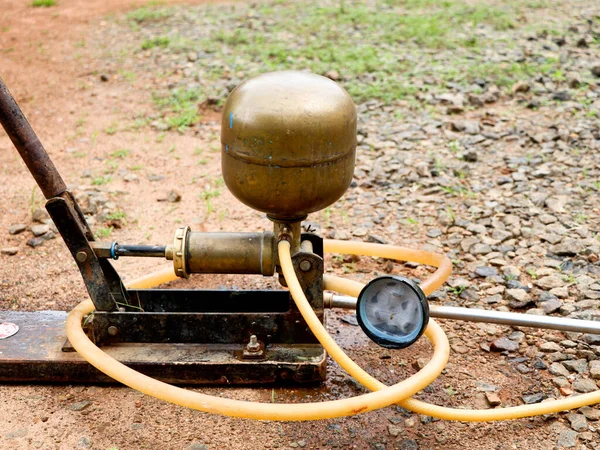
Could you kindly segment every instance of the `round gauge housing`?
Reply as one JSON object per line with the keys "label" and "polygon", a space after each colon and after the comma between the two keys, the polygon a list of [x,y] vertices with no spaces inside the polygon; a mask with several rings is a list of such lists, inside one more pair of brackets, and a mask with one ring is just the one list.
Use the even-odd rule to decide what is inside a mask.
{"label": "round gauge housing", "polygon": [[422,334],[427,326],[429,319],[429,307],[425,295],[418,285],[405,277],[397,276],[382,276],[371,281],[363,288],[357,300],[356,312],[358,323],[369,338],[379,345],[386,348],[398,349],[407,347],[414,343]]}

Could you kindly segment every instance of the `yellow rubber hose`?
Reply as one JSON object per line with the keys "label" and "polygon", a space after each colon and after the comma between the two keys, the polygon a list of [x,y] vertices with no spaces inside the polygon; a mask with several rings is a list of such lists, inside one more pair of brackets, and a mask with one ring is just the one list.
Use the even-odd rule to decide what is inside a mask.
{"label": "yellow rubber hose", "polygon": [[140,277],[129,283],[127,283],[127,288],[132,289],[148,289],[158,285],[162,284],[178,279],[177,275],[175,273],[172,264],[160,270],[158,270],[147,275]]}
{"label": "yellow rubber hose", "polygon": [[[422,283],[420,287],[427,296],[441,287],[451,274],[452,268],[452,264],[449,258],[442,254],[411,249],[403,247],[350,241],[332,240],[324,240],[324,252],[329,253],[338,253],[380,257],[397,260],[409,261],[432,266],[437,268],[436,272],[429,278]],[[351,295],[357,296],[364,285],[361,285],[357,292]],[[361,284],[353,281],[353,285],[356,289]]]}
{"label": "yellow rubber hose", "polygon": [[[279,404],[250,402],[221,398],[190,391],[161,382],[133,370],[109,356],[92,343],[82,329],[82,318],[94,310],[93,302],[86,300],[73,309],[67,318],[66,329],[68,339],[80,355],[91,364],[112,378],[132,388],[151,396],[182,406],[216,414],[253,419],[294,421],[326,419],[358,414],[391,405],[409,397],[425,387],[439,375],[447,362],[449,351],[448,341],[441,327],[429,327],[427,334],[434,346],[434,353],[432,359],[423,369],[413,376],[390,387],[386,387],[375,392],[351,398],[317,403]],[[318,320],[300,288],[292,268],[292,278],[287,267],[289,282],[294,285],[295,299],[301,309],[306,320],[314,326],[322,340],[326,331]],[[144,286],[150,286],[171,278],[163,271],[145,278]],[[287,244],[288,266],[292,265],[289,256],[289,244],[285,242],[279,246],[284,252]],[[141,287],[140,283],[134,281],[131,285]]]}
{"label": "yellow rubber hose", "polygon": [[[550,401],[537,404],[486,410],[458,409],[438,406],[410,398],[399,402],[401,406],[418,413],[446,420],[471,421],[475,422],[508,420],[558,412],[595,404],[600,402],[600,390],[564,399]],[[445,255],[377,244],[324,240],[324,251],[329,252],[375,256],[407,261],[412,261],[439,267],[432,277],[421,285],[422,289],[427,294],[438,288],[447,278],[451,269],[451,263]],[[325,288],[331,290],[357,297],[364,285],[355,281],[347,280],[332,276],[325,276]],[[348,366],[347,371],[369,389],[374,390],[383,389],[385,385],[361,370],[356,372],[352,366]],[[326,341],[321,343],[328,352]]]}

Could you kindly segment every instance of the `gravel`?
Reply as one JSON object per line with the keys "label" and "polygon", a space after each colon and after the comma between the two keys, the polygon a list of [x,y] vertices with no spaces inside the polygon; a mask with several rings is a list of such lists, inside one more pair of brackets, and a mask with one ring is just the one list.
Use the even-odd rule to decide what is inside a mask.
{"label": "gravel", "polygon": [[[330,237],[381,242],[419,241],[429,250],[444,252],[455,262],[453,279],[431,300],[461,306],[600,320],[600,199],[599,193],[600,97],[598,50],[589,31],[590,13],[579,10],[546,25],[561,28],[552,33],[532,32],[518,27],[502,32],[481,24],[478,34],[486,44],[484,53],[474,49],[436,49],[434,58],[447,68],[460,61],[460,72],[472,73],[471,64],[494,67],[500,72],[513,64],[529,64],[532,68],[503,86],[499,78],[490,74],[446,79],[422,60],[421,47],[410,40],[403,44],[402,58],[419,68],[419,73],[399,74],[397,81],[416,87],[413,97],[393,99],[372,98],[358,102],[358,146],[354,181],[342,200],[328,210],[327,217],[317,214],[309,218]],[[155,93],[169,95],[177,89],[202,88],[206,97],[220,101],[243,79],[265,70],[260,59],[243,56],[226,47],[206,47],[224,20],[192,9],[174,9],[171,17],[144,25],[138,32],[140,41],[174,32],[196,44],[184,50],[155,49],[140,52],[120,70],[134,70]],[[501,352],[500,358],[513,358],[512,366],[526,377],[546,373],[547,381],[536,379],[541,389],[520,393],[525,403],[595,390],[600,371],[594,360],[600,353],[600,336],[585,335],[567,336],[557,332],[511,334],[510,329],[479,337],[475,347],[451,340],[453,354],[468,357],[477,352]],[[238,5],[227,18],[228,28],[265,32],[269,17],[258,6]],[[320,73],[346,86],[360,86],[370,76],[350,73],[344,65],[333,62]],[[276,68],[322,67],[295,60],[294,52],[302,45],[293,33],[276,39],[287,39],[288,58]],[[133,33],[118,23],[102,30],[102,41],[118,50],[122,33]],[[568,429],[557,438],[559,447],[575,446],[577,432]],[[219,128],[208,123],[191,126],[190,134],[217,133]],[[154,119],[156,127],[166,127],[160,112]],[[346,324],[356,325],[355,315],[341,317]],[[395,266],[385,263],[382,272],[393,271]],[[491,405],[499,404],[497,398],[482,399]],[[349,268],[357,262],[345,261],[339,265]],[[388,434],[401,433],[392,424]],[[224,75],[215,78],[211,72],[217,69]],[[180,74],[176,80],[167,75],[172,72]],[[546,62],[546,70],[537,64]]]}

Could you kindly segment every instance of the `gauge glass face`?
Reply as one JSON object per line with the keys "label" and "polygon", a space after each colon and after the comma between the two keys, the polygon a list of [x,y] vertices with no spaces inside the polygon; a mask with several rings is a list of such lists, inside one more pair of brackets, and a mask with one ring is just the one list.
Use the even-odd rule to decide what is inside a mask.
{"label": "gauge glass face", "polygon": [[418,292],[418,287],[408,280],[392,277],[383,277],[370,282],[360,295],[359,307],[357,311],[361,325],[367,334],[379,344],[385,346],[387,345],[400,348],[409,345],[419,337],[428,319],[422,303],[424,296]]}

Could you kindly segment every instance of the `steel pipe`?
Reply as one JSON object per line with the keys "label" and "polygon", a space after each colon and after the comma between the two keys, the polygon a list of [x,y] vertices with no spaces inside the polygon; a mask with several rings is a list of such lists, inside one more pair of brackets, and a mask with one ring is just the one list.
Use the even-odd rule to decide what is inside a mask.
{"label": "steel pipe", "polygon": [[[430,317],[441,319],[458,320],[462,321],[491,323],[505,325],[557,330],[596,334],[600,334],[600,321],[596,321],[547,316],[541,316],[530,314],[517,313],[487,310],[472,308],[430,305]],[[356,309],[356,298],[348,296],[326,293],[324,299],[324,303],[325,307],[333,308]]]}

